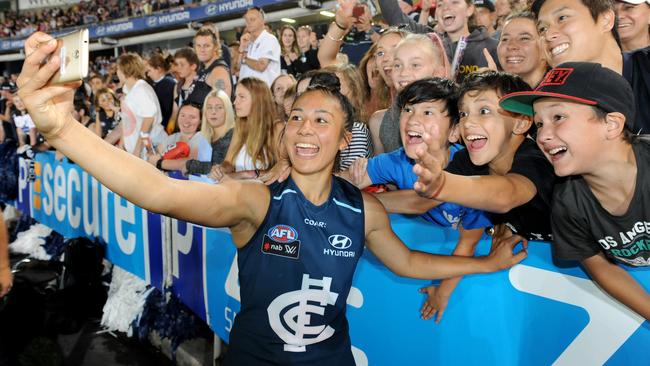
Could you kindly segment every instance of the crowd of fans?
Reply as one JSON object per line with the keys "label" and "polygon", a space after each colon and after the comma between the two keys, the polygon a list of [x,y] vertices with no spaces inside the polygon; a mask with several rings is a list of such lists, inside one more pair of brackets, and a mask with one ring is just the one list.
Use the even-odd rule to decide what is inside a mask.
{"label": "crowd of fans", "polygon": [[149,15],[155,12],[192,4],[183,0],[99,0],[97,1],[83,1],[68,7],[58,7],[25,11],[7,11],[3,14],[4,20],[0,28],[0,37],[26,37],[37,31],[50,32],[72,27],[83,26],[129,17],[136,17]]}
{"label": "crowd of fans", "polygon": [[[115,59],[95,58],[92,74],[76,92],[76,118],[106,140],[166,171],[178,170],[194,179],[217,182],[229,179],[267,179],[287,170],[281,139],[285,123],[295,117],[291,109],[294,100],[325,73],[338,77],[341,92],[354,107],[354,120],[347,147],[342,148],[337,169],[357,186],[378,192],[396,188],[401,189],[376,195],[390,212],[420,214],[433,224],[457,228],[461,233],[455,255],[471,255],[485,228],[494,226],[494,235],[518,235],[529,240],[552,240],[560,258],[579,260],[604,289],[645,317],[650,318],[648,294],[612,261],[648,266],[648,250],[600,254],[601,239],[563,233],[579,229],[551,222],[554,184],[559,184],[551,162],[569,153],[563,144],[546,149],[538,134],[546,136],[549,122],[530,118],[522,107],[506,111],[498,104],[505,95],[563,83],[561,74],[546,72],[569,62],[598,62],[630,89],[632,114],[627,113],[626,136],[650,129],[650,38],[649,34],[650,2],[639,0],[539,0],[529,3],[525,1],[455,0],[421,1],[416,5],[394,0],[378,0],[384,19],[391,27],[378,29],[379,19],[368,6],[352,0],[340,0],[335,19],[319,41],[309,26],[284,26],[275,32],[267,28],[263,9],[253,7],[244,14],[246,29],[238,40],[229,45],[222,44],[216,25],[206,25],[195,34],[192,45],[169,54],[161,51],[143,57],[130,52]],[[0,110],[4,120],[3,140],[11,139],[39,150],[50,149],[45,140],[39,137],[19,98],[14,94],[15,80],[3,82]],[[429,296],[421,314],[427,319],[437,313],[439,321],[459,278],[453,278],[423,290]],[[412,168],[426,150],[435,162],[426,169],[443,170],[424,191],[438,201],[420,197],[412,189],[417,178]],[[340,52],[342,43],[352,30],[373,42],[358,65],[349,64]],[[111,6],[100,1],[93,4],[91,10],[135,12],[131,7]],[[577,239],[588,241],[583,248],[566,249]],[[603,108],[596,117],[627,111]],[[622,295],[616,286],[635,289]],[[58,15],[55,22],[41,21],[60,28]],[[558,111],[554,117],[559,121],[564,115]]]}

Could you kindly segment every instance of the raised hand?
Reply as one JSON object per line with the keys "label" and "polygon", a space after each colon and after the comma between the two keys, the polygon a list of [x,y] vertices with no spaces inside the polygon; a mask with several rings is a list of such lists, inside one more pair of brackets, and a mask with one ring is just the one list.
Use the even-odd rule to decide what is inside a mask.
{"label": "raised hand", "polygon": [[240,40],[240,44],[239,51],[240,53],[245,52],[246,52],[251,40],[251,34],[248,32],[247,32],[241,36]]}
{"label": "raised hand", "polygon": [[483,50],[482,51],[487,63],[487,69],[495,71],[498,71],[497,65],[495,61],[487,49],[488,48],[483,48]]}
{"label": "raised hand", "polygon": [[356,20],[353,14],[353,10],[356,4],[357,4],[357,0],[337,0],[338,7],[336,12],[335,21],[342,26],[349,28],[354,24]]}
{"label": "raised hand", "polygon": [[423,304],[421,310],[421,319],[428,320],[435,316],[436,316],[436,323],[440,322],[445,311],[449,300],[449,294],[443,294],[439,286],[431,285],[419,289],[420,294],[421,293],[427,294],[427,298]]}
{"label": "raised hand", "polygon": [[38,130],[47,138],[51,138],[60,134],[68,123],[76,123],[72,117],[74,109],[73,102],[74,91],[81,85],[81,81],[73,83],[60,85],[47,85],[47,83],[60,67],[60,57],[55,52],[57,45],[56,40],[51,36],[41,32],[35,32],[25,42],[25,51],[26,57],[20,74],[17,80],[18,89],[18,95],[24,103]]}
{"label": "raised hand", "polygon": [[414,173],[419,177],[414,186],[414,190],[420,195],[427,198],[436,198],[444,185],[445,176],[443,171],[441,162],[437,157],[441,149],[440,144],[437,140],[433,139],[430,133],[426,132],[423,135],[423,139],[428,149],[419,148],[416,152],[416,164],[413,169]]}

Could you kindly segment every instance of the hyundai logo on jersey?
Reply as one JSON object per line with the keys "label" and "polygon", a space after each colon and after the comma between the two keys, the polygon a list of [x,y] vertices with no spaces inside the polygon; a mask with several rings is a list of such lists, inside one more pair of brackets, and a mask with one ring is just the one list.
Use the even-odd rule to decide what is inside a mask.
{"label": "hyundai logo on jersey", "polygon": [[346,236],[342,235],[331,235],[328,239],[329,243],[335,248],[341,250],[343,250],[349,248],[352,244],[352,243],[351,239]]}
{"label": "hyundai logo on jersey", "polygon": [[279,242],[284,243],[292,242],[298,239],[298,234],[296,230],[292,227],[287,225],[277,225],[268,230],[268,236],[275,241]]}

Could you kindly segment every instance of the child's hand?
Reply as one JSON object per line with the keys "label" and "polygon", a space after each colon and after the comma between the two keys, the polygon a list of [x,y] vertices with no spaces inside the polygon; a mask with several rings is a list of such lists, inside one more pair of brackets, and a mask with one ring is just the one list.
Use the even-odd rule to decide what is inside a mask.
{"label": "child's hand", "polygon": [[282,182],[286,180],[289,176],[291,172],[291,166],[289,161],[281,159],[269,170],[263,173],[258,177],[261,181],[267,185],[270,185],[275,182]]}
{"label": "child's hand", "polygon": [[[518,235],[513,235],[509,236],[503,236],[493,237],[491,250],[489,254],[486,258],[491,264],[492,271],[497,271],[509,268],[525,259],[527,255],[527,240]],[[523,249],[515,254],[514,249],[521,241]]]}
{"label": "child's hand", "polygon": [[437,314],[435,322],[438,323],[440,322],[449,300],[450,294],[443,293],[438,286],[430,285],[431,286],[423,287],[418,292],[427,294],[427,298],[422,306],[421,310],[421,319],[428,320]]}
{"label": "child's hand", "polygon": [[419,177],[414,186],[414,190],[423,197],[430,198],[435,198],[440,192],[444,183],[444,174],[441,163],[436,156],[441,150],[439,141],[433,139],[430,133],[426,132],[423,135],[423,140],[427,146],[427,150],[420,148],[416,151],[417,158],[417,162],[413,169],[414,173]]}

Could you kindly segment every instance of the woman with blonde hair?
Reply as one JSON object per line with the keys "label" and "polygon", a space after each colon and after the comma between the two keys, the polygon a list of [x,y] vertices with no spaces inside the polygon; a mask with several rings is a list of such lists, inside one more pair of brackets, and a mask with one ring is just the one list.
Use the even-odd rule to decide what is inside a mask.
{"label": "woman with blonde hair", "polygon": [[[390,71],[385,79],[391,86],[391,90],[399,92],[414,81],[430,77],[439,77],[448,78],[450,74],[450,67],[442,40],[435,33],[425,34],[408,34],[399,41],[391,51],[391,63]],[[375,154],[394,151],[402,146],[399,130],[400,109],[393,103],[389,109],[375,112],[368,122],[370,128]]]}
{"label": "woman with blonde hair", "polygon": [[205,139],[206,144],[200,144],[197,159],[191,159],[186,162],[184,173],[196,175],[201,175],[208,174],[213,166],[222,163],[225,158],[232,139],[235,122],[235,117],[233,108],[228,95],[222,90],[212,90],[206,97],[203,106],[201,133]]}

